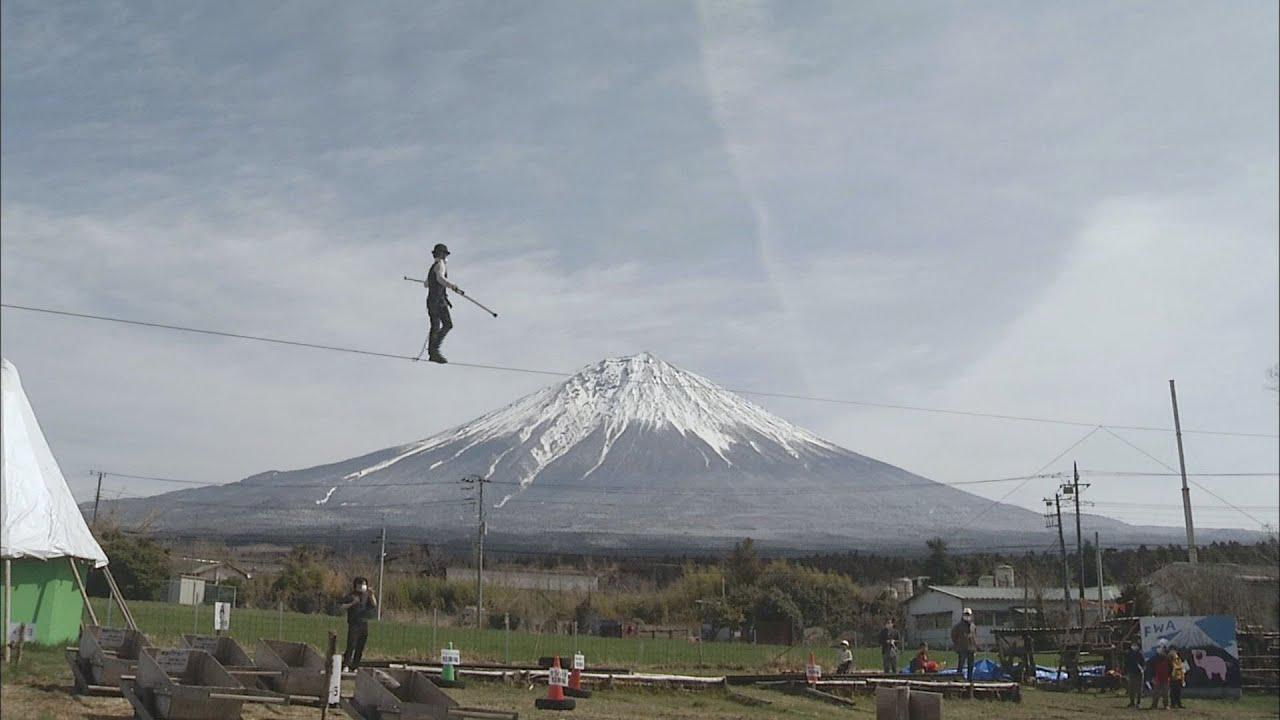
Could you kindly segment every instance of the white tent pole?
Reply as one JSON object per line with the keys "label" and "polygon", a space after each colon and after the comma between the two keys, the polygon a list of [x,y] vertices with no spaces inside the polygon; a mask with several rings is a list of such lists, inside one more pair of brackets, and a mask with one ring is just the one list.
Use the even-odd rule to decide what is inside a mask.
{"label": "white tent pole", "polygon": [[8,634],[12,619],[11,559],[6,558],[4,559],[5,623],[5,628],[4,661],[7,664],[10,660],[10,645],[8,641]]}

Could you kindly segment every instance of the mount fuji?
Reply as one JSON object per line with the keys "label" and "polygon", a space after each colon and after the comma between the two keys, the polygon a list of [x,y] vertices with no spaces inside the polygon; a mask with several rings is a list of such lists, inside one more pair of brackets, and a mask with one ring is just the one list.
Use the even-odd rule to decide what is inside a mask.
{"label": "mount fuji", "polygon": [[1007,504],[989,509],[990,501],[837,446],[770,413],[702,377],[643,353],[594,363],[569,378],[476,419],[423,440],[339,462],[294,471],[261,473],[234,483],[111,503],[123,521],[147,518],[153,528],[194,533],[315,533],[321,536],[355,526],[367,528],[382,522],[423,537],[461,538],[475,529],[474,486],[458,482],[465,476],[484,477],[488,532],[509,539],[608,546],[707,547],[747,536],[793,547],[916,546],[935,534],[947,535],[983,511],[982,536],[1046,537],[1040,514]]}

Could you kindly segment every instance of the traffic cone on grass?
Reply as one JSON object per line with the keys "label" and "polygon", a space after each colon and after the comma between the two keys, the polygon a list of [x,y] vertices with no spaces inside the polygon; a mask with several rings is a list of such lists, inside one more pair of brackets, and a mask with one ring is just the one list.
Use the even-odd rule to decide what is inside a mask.
{"label": "traffic cone on grass", "polygon": [[[575,698],[591,698],[592,691],[581,688],[581,670],[578,666],[578,661],[579,655],[575,655],[574,667],[570,670],[568,685],[564,690],[565,695]],[[582,664],[585,668],[585,658]]]}
{"label": "traffic cone on grass", "polygon": [[560,665],[559,656],[554,659],[552,667],[549,671],[549,677],[548,694],[546,698],[539,698],[534,701],[536,709],[557,710],[573,710],[576,704],[574,699],[565,697],[564,689],[567,679]]}

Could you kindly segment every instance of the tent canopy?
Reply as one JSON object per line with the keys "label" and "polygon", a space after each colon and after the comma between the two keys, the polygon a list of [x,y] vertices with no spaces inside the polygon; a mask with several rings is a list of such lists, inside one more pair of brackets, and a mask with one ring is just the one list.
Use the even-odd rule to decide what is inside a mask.
{"label": "tent canopy", "polygon": [[0,475],[3,504],[0,531],[0,557],[7,559],[31,558],[44,560],[61,557],[69,557],[92,561],[95,567],[107,566],[108,559],[89,529],[39,426],[32,408],[21,385],[17,369],[6,359],[0,359],[0,395],[2,399],[3,460]]}

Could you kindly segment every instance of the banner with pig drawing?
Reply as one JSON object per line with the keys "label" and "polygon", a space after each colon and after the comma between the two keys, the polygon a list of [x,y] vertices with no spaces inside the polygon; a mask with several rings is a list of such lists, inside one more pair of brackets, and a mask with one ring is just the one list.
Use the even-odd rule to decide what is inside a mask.
{"label": "banner with pig drawing", "polygon": [[1140,617],[1141,650],[1149,661],[1161,648],[1175,648],[1186,673],[1184,695],[1188,697],[1240,697],[1241,679],[1235,617],[1215,615],[1208,616]]}

